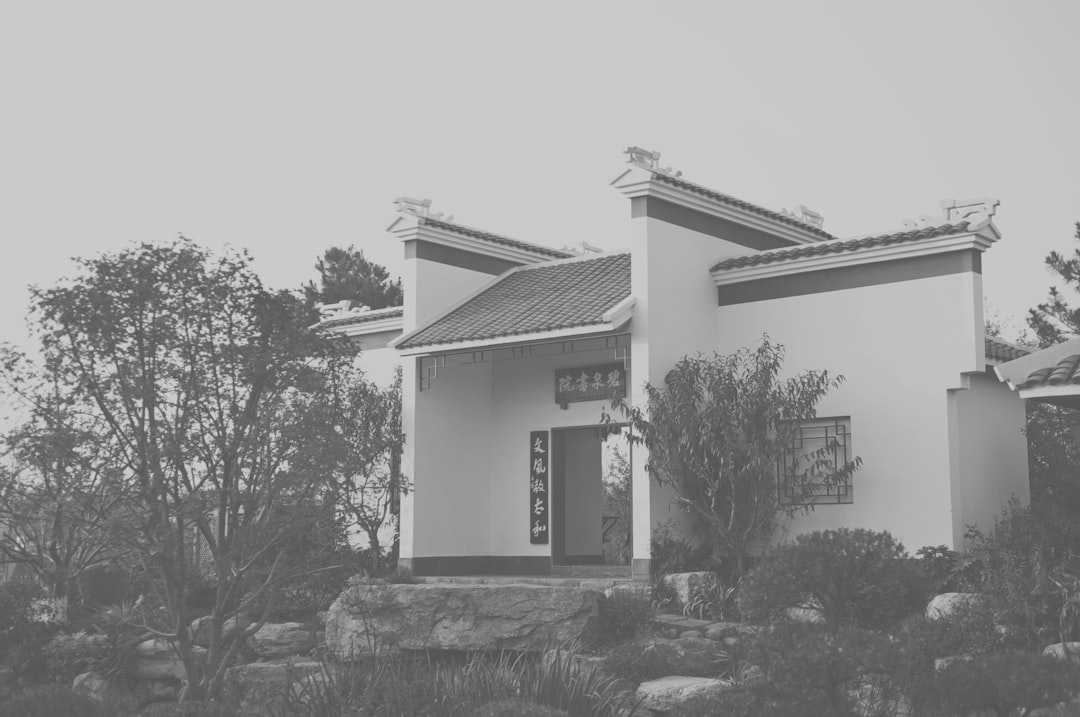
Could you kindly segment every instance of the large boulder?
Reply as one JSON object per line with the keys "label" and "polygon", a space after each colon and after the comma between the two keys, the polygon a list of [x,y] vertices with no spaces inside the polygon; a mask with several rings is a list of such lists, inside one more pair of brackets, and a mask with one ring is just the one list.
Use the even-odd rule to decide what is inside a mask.
{"label": "large boulder", "polygon": [[440,649],[474,650],[499,649],[539,651],[551,644],[580,639],[589,623],[598,613],[598,593],[573,587],[520,584],[434,584],[351,584],[331,606],[327,615],[325,636],[327,649],[341,660],[359,657],[372,649],[392,648],[409,650]]}
{"label": "large boulder", "polygon": [[982,597],[979,593],[957,593],[943,593],[936,596],[930,601],[926,609],[926,617],[932,619],[944,619],[952,617],[959,611],[978,604]]}
{"label": "large boulder", "polygon": [[664,576],[662,580],[663,584],[672,590],[675,596],[678,606],[682,607],[688,605],[697,594],[705,592],[718,585],[718,577],[715,573],[706,571],[699,571],[695,572],[673,573]]}
{"label": "large boulder", "polygon": [[317,690],[326,676],[322,663],[311,660],[297,661],[280,661],[252,663],[229,668],[226,672],[223,686],[226,697],[238,704],[242,716],[265,715],[281,711],[286,703],[286,695],[291,692],[296,701],[306,701],[307,696],[313,689]]}
{"label": "large boulder", "polygon": [[730,683],[717,679],[698,677],[669,676],[641,683],[637,689],[636,696],[641,708],[663,713],[669,712],[681,704],[693,698],[714,696],[729,688]]}
{"label": "large boulder", "polygon": [[313,631],[296,622],[286,623],[266,623],[252,635],[248,642],[260,659],[273,659],[294,656],[308,655],[315,646],[315,636]]}
{"label": "large boulder", "polygon": [[728,656],[716,642],[703,638],[688,637],[675,639],[655,638],[641,648],[642,656],[648,661],[665,665],[672,675],[718,676]]}
{"label": "large boulder", "polygon": [[[189,628],[192,638],[193,644],[201,647],[208,648],[210,640],[211,616],[207,615],[194,619]],[[222,636],[223,640],[227,640],[238,631],[238,618],[234,616],[225,621],[222,626]],[[245,626],[250,623],[245,622]]]}
{"label": "large boulder", "polygon": [[[186,679],[185,668],[177,650],[169,640],[158,638],[152,638],[136,644],[127,661],[128,675],[134,679],[143,680],[168,680],[173,679],[182,680]],[[205,659],[206,649],[193,645],[193,651],[198,659]]]}
{"label": "large boulder", "polygon": [[73,681],[72,689],[98,700],[104,700],[109,690],[109,684],[105,677],[95,672],[87,672],[76,676]]}
{"label": "large boulder", "polygon": [[1048,645],[1043,651],[1043,655],[1065,660],[1066,659],[1080,663],[1080,642],[1060,642]]}

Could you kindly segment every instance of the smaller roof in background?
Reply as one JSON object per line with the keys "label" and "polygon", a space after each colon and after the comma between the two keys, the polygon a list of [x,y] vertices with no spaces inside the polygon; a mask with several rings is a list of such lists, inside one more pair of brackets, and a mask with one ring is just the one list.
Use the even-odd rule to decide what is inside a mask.
{"label": "smaller roof in background", "polygon": [[609,319],[604,315],[630,297],[630,253],[615,253],[518,267],[511,270],[447,313],[413,332],[397,345],[399,350],[489,340],[592,326],[602,329]]}
{"label": "smaller roof in background", "polygon": [[985,335],[984,340],[985,358],[994,362],[1003,363],[1031,354],[1031,350],[1016,345],[1005,341],[993,336]]}
{"label": "smaller roof in background", "polygon": [[377,309],[343,311],[332,318],[323,319],[313,327],[318,329],[337,328],[368,323],[388,319],[403,317],[403,306],[396,306]]}

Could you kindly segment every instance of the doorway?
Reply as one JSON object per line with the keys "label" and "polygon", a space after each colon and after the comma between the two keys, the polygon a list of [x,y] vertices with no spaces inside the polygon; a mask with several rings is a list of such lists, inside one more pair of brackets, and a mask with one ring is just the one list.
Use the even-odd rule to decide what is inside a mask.
{"label": "doorway", "polygon": [[552,429],[552,559],[554,565],[630,565],[632,532],[630,465],[630,445],[626,438],[626,428],[621,426],[587,427]]}

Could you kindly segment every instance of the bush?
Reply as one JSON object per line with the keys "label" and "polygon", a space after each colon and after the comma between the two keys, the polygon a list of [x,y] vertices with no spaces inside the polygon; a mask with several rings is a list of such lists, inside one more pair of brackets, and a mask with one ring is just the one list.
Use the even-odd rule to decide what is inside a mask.
{"label": "bush", "polygon": [[594,647],[613,645],[633,638],[650,631],[655,613],[651,602],[647,599],[628,591],[616,590],[609,596],[600,596],[598,604],[598,614],[588,628],[587,642]]}
{"label": "bush", "polygon": [[849,689],[860,684],[880,686],[885,679],[896,673],[902,661],[897,645],[885,635],[849,626],[831,629],[826,626],[802,623],[787,623],[760,634],[747,650],[747,660],[763,669],[768,683],[780,695],[825,695],[833,706],[852,705]]}
{"label": "bush", "polygon": [[34,581],[13,580],[0,584],[0,665],[8,667],[13,677],[20,682],[37,682],[45,679],[47,673],[43,648],[53,635],[61,629],[55,618],[55,610],[47,599],[47,591]]}
{"label": "bush", "polygon": [[977,657],[970,660],[954,661],[938,673],[935,681],[936,693],[948,707],[958,710],[990,710],[1002,717],[1012,714],[1014,710],[1051,706],[1070,699],[1080,693],[1080,665],[1052,657],[1018,652]]}
{"label": "bush", "polygon": [[849,717],[851,713],[835,711],[823,693],[805,694],[782,693],[767,685],[737,686],[714,696],[694,698],[674,708],[666,717],[715,717],[719,715],[726,717],[809,717]]}
{"label": "bush", "polygon": [[13,696],[0,709],[0,717],[109,717],[99,703],[91,697],[57,685],[49,685],[26,691]]}
{"label": "bush", "polygon": [[77,675],[92,671],[107,675],[119,661],[113,655],[114,644],[107,635],[79,632],[71,634],[57,634],[45,646],[43,650],[49,675],[53,680],[64,683],[70,683]]}
{"label": "bush", "polygon": [[673,573],[713,570],[718,567],[717,561],[712,558],[711,548],[706,544],[697,545],[678,535],[674,520],[655,529],[651,539],[651,570],[654,583],[659,581],[662,576]]}
{"label": "bush", "polygon": [[887,627],[907,615],[922,609],[926,600],[925,581],[900,544],[887,533],[858,529],[841,529],[816,532],[798,536],[794,543],[781,546],[765,556],[742,582],[739,591],[739,607],[745,618],[770,621],[782,618],[787,608],[807,607],[818,611],[831,628],[850,623],[870,630]]}
{"label": "bush", "polygon": [[1070,640],[1080,637],[1080,561],[1076,553],[1078,521],[1045,507],[1035,506],[1022,507],[1014,499],[1005,507],[988,534],[970,528],[967,535],[970,546],[961,587],[965,590],[982,593],[986,598],[989,608],[996,612],[1001,622],[1010,622],[1022,627],[1026,633],[1026,647],[1036,648],[1053,641]]}

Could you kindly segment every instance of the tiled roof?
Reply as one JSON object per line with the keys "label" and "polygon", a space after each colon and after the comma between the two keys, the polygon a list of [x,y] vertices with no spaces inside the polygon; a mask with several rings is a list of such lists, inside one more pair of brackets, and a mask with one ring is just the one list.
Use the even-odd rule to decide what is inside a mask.
{"label": "tiled roof", "polygon": [[1080,354],[1072,354],[1060,360],[1056,365],[1044,367],[1031,372],[1025,381],[1016,388],[1032,388],[1042,386],[1080,385]]}
{"label": "tiled roof", "polygon": [[630,253],[617,253],[571,261],[530,265],[509,271],[495,283],[446,315],[419,330],[397,347],[402,349],[488,339],[559,330],[605,323],[602,315],[630,295]]}
{"label": "tiled roof", "polygon": [[907,231],[824,243],[807,244],[789,248],[769,250],[757,253],[729,258],[721,261],[712,267],[712,271],[719,271],[763,265],[799,258],[849,252],[874,246],[884,246],[961,233],[968,229],[968,222],[960,222],[955,224],[944,224]]}
{"label": "tiled roof", "polygon": [[515,248],[558,259],[563,258],[571,258],[573,254],[552,248],[513,239],[499,235],[475,229],[454,223],[440,220],[430,217],[421,217],[418,223],[494,243]]}
{"label": "tiled roof", "polygon": [[381,309],[354,313],[321,321],[317,325],[318,328],[330,328],[355,325],[381,320],[399,317],[403,317],[403,309],[400,305],[396,307],[388,307]]}
{"label": "tiled roof", "polygon": [[751,203],[688,181],[658,172],[653,172],[654,179],[709,198],[719,202],[740,208],[801,229],[815,235],[824,240],[834,239],[835,237],[821,228],[816,227],[784,214],[767,209]]}
{"label": "tiled roof", "polygon": [[1013,360],[1022,356],[1028,355],[1032,351],[1014,345],[991,336],[987,335],[984,338],[985,358],[1001,362],[1005,362]]}

